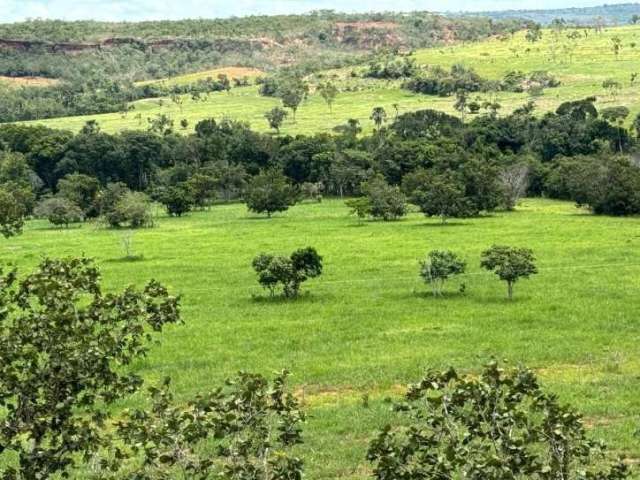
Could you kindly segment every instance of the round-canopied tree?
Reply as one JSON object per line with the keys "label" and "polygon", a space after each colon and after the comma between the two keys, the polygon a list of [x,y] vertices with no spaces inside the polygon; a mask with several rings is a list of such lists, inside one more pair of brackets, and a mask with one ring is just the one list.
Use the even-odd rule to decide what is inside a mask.
{"label": "round-canopied tree", "polygon": [[256,213],[266,213],[269,218],[273,213],[286,211],[291,206],[297,203],[298,197],[297,190],[289,183],[284,175],[275,169],[271,169],[253,177],[247,186],[244,196],[248,209]]}
{"label": "round-canopied tree", "polygon": [[442,296],[445,282],[453,276],[463,274],[466,269],[466,262],[459,258],[457,254],[448,250],[435,250],[428,253],[426,260],[420,262],[420,274],[424,281],[432,287],[434,297]]}
{"label": "round-canopied tree", "polygon": [[509,300],[513,300],[513,289],[516,282],[522,278],[529,278],[530,276],[539,273],[535,264],[535,258],[531,249],[497,245],[495,245],[482,253],[481,267],[487,270],[494,272],[499,278],[507,283],[508,295]]}

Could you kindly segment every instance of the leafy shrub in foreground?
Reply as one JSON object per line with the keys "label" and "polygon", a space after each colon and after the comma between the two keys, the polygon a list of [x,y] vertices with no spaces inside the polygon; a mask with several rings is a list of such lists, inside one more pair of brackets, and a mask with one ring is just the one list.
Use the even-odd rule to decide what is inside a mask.
{"label": "leafy shrub in foreground", "polygon": [[604,445],[588,438],[581,415],[569,406],[561,405],[556,396],[542,390],[534,373],[526,368],[503,370],[494,362],[486,366],[480,376],[460,374],[452,368],[443,372],[431,371],[418,383],[410,386],[403,403],[396,405],[396,410],[405,417],[400,426],[386,426],[370,444],[367,458],[374,463],[373,476],[378,480],[467,479],[592,480],[620,480],[629,477],[628,468],[621,462],[610,464],[604,454]]}
{"label": "leafy shrub in foreground", "polygon": [[321,275],[323,267],[322,262],[322,258],[313,247],[306,247],[308,248],[296,250],[289,258],[281,256],[276,256],[268,254],[262,254],[258,256],[253,260],[252,265],[258,276],[259,283],[266,289],[270,291],[271,296],[274,296],[278,285],[282,285],[283,293],[286,298],[293,298],[298,296],[301,284],[308,279],[317,277]]}

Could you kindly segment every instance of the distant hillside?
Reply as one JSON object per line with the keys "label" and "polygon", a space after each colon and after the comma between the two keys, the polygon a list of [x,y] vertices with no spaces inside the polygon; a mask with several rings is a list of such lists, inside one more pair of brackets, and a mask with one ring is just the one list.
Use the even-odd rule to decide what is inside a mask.
{"label": "distant hillside", "polygon": [[626,3],[628,4],[605,5],[595,7],[575,8],[570,8],[547,10],[522,10],[494,11],[478,13],[473,15],[493,18],[497,20],[516,19],[526,19],[545,25],[549,24],[555,19],[563,19],[570,23],[578,25],[591,25],[600,21],[610,25],[617,25],[628,24],[634,15],[640,15],[640,3]]}

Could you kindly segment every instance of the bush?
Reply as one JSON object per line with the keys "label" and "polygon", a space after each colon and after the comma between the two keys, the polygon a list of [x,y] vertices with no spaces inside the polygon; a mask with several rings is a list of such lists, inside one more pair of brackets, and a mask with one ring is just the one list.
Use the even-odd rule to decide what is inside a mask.
{"label": "bush", "polygon": [[437,250],[429,252],[426,259],[420,263],[420,274],[426,283],[431,285],[434,297],[442,296],[445,283],[450,277],[464,273],[466,269],[466,263],[462,260],[453,252],[446,250],[441,251]]}
{"label": "bush", "polygon": [[26,208],[16,197],[13,193],[8,191],[4,188],[0,188],[0,234],[7,238],[21,233],[24,223],[24,217],[26,214]]}
{"label": "bush", "polygon": [[34,211],[35,216],[39,218],[46,218],[52,224],[58,226],[64,225],[67,229],[70,224],[83,222],[84,218],[82,210],[76,205],[64,197],[50,197],[40,202]]}
{"label": "bush", "polygon": [[271,296],[274,296],[278,285],[282,285],[283,293],[286,298],[292,298],[297,297],[299,293],[300,285],[308,279],[317,277],[321,275],[323,267],[322,262],[322,258],[313,247],[310,247],[293,252],[289,258],[285,257],[266,254],[261,254],[254,259],[252,265],[258,276],[259,283],[266,289],[270,291]]}
{"label": "bush", "polygon": [[628,468],[621,462],[609,464],[604,457],[604,445],[588,438],[581,415],[569,406],[562,405],[555,394],[545,392],[540,386],[534,372],[523,367],[504,371],[495,363],[490,363],[480,375],[462,375],[452,368],[443,372],[431,371],[418,383],[410,386],[403,402],[395,407],[403,415],[402,426],[386,426],[370,444],[367,458],[374,463],[373,475],[377,480],[460,479],[561,479],[570,480],[593,479],[621,480],[629,476]]}
{"label": "bush", "polygon": [[298,196],[296,189],[288,183],[286,177],[276,170],[269,170],[258,175],[252,178],[245,191],[245,199],[248,209],[256,213],[266,213],[269,218],[273,213],[285,211],[291,206],[297,204]]}
{"label": "bush", "polygon": [[138,192],[126,192],[117,202],[112,209],[105,214],[105,219],[111,227],[116,227],[127,226],[131,228],[138,228],[152,226],[153,222],[150,199],[144,193]]}
{"label": "bush", "polygon": [[369,205],[367,213],[374,218],[386,221],[396,220],[406,215],[407,208],[405,195],[400,190],[397,186],[392,186],[388,184],[380,174],[363,183],[360,190],[365,194]]}
{"label": "bush", "polygon": [[81,209],[83,216],[89,218],[96,217],[99,213],[99,208],[98,197],[100,189],[100,185],[97,179],[88,175],[78,174],[70,174],[61,179],[58,184],[58,195],[66,199]]}
{"label": "bush", "polygon": [[516,282],[522,278],[529,278],[530,276],[538,273],[533,253],[531,249],[495,245],[482,253],[481,267],[496,274],[499,278],[507,283],[509,300],[513,299],[513,288]]}

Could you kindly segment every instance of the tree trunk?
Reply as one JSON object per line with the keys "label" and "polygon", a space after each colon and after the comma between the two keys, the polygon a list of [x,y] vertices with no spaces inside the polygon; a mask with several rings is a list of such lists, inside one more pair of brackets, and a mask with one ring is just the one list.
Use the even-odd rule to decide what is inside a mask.
{"label": "tree trunk", "polygon": [[511,300],[513,299],[513,284],[512,282],[508,282],[508,299]]}

